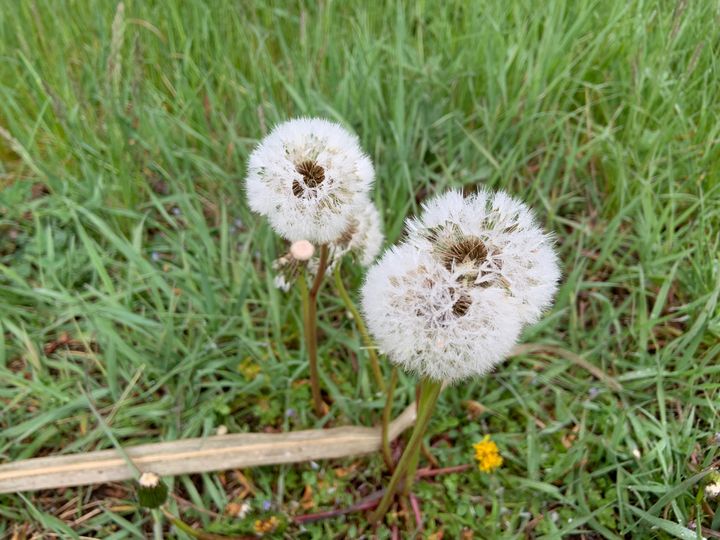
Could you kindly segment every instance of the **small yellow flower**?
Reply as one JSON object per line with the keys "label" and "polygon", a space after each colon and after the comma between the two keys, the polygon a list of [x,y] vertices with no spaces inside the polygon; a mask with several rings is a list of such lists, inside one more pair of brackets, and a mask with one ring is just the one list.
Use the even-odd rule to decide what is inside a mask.
{"label": "small yellow flower", "polygon": [[255,363],[250,357],[246,357],[243,361],[238,367],[238,369],[243,376],[244,376],[246,380],[251,381],[255,379],[261,370],[260,366]]}
{"label": "small yellow flower", "polygon": [[490,436],[486,435],[483,440],[473,445],[475,452],[475,458],[478,462],[478,466],[480,471],[488,473],[500,467],[503,463],[503,459],[499,452],[499,448],[494,441],[490,440]]}
{"label": "small yellow flower", "polygon": [[256,533],[261,535],[274,532],[279,525],[279,521],[277,517],[273,516],[266,520],[256,520],[254,523],[254,529]]}

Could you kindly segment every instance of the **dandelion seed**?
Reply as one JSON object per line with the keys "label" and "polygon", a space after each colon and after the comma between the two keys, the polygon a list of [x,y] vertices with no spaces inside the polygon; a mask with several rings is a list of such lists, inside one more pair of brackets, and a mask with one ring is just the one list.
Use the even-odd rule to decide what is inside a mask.
{"label": "dandelion seed", "polygon": [[337,124],[321,119],[300,118],[278,125],[258,146],[250,156],[246,181],[249,204],[254,211],[266,216],[277,233],[291,241],[303,239],[319,244],[330,242],[338,238],[349,225],[356,203],[369,192],[375,176],[371,161],[361,150],[358,138]]}
{"label": "dandelion seed", "polygon": [[479,470],[483,472],[489,473],[503,465],[503,459],[495,442],[491,440],[490,436],[486,435],[480,442],[474,444],[473,447],[475,450],[475,459],[477,460]]}

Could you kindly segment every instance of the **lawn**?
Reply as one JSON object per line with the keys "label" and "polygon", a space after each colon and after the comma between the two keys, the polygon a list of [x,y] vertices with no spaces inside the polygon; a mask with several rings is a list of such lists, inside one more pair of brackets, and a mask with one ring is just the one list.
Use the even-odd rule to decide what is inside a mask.
{"label": "lawn", "polygon": [[[597,1],[295,2],[171,0],[158,2],[7,0],[0,3],[0,462],[113,447],[89,406],[93,402],[122,446],[211,435],[224,425],[230,432],[279,431],[345,424],[374,425],[384,404],[367,367],[367,352],[330,279],[320,293],[320,359],[331,408],[323,422],[312,413],[297,289],[285,293],[273,287],[272,261],[287,249],[265,221],[249,212],[242,184],[249,152],[276,123],[301,115],[325,117],[355,130],[376,167],[374,198],[385,223],[386,246],[402,238],[404,218],[419,212],[423,199],[452,187],[505,189],[534,207],[544,227],[555,234],[564,276],[553,308],[522,336],[530,352],[513,357],[485,378],[453,386],[442,393],[427,442],[440,467],[473,464],[472,469],[417,482],[425,533],[433,538],[720,538],[711,528],[718,501],[703,497],[704,476],[720,455],[720,108],[720,12],[713,1]],[[382,487],[387,479],[381,455],[170,478],[169,510],[197,529],[224,535],[250,534],[256,520],[276,517],[285,538],[352,538],[372,535],[361,512],[298,526],[292,516],[348,506]],[[0,538],[146,538],[162,526],[168,538],[192,538],[137,505],[131,483],[119,483],[0,496]],[[499,446],[505,464],[488,475],[474,466],[472,445],[488,433]],[[402,375],[393,410],[398,415],[414,394],[414,378]],[[356,298],[364,272],[348,264],[348,287]],[[245,519],[234,515],[243,498],[250,506]]]}

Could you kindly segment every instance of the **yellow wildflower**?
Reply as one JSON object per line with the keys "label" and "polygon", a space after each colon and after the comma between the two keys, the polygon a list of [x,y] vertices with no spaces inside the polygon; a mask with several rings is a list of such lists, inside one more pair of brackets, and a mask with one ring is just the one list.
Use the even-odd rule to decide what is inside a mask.
{"label": "yellow wildflower", "polygon": [[499,448],[494,441],[490,440],[490,436],[486,435],[483,440],[473,445],[475,452],[475,458],[478,462],[478,466],[480,471],[488,473],[500,467],[503,463],[503,459],[499,452]]}
{"label": "yellow wildflower", "polygon": [[255,363],[250,357],[246,357],[243,361],[238,367],[240,373],[244,376],[246,380],[251,381],[255,379],[261,370],[260,366]]}
{"label": "yellow wildflower", "polygon": [[278,517],[273,516],[266,520],[256,520],[254,523],[254,529],[256,533],[262,535],[262,534],[271,533],[275,531],[279,524]]}

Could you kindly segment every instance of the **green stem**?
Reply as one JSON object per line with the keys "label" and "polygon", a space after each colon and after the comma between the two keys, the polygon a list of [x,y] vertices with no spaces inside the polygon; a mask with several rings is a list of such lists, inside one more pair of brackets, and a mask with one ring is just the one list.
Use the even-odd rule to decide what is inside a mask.
{"label": "green stem", "polygon": [[389,508],[414,456],[419,450],[424,435],[427,428],[442,387],[441,382],[424,379],[421,383],[421,396],[425,396],[418,406],[417,419],[412,435],[395,470],[385,493],[377,508],[370,518],[370,523],[375,523],[384,517]]}
{"label": "green stem", "polygon": [[317,297],[326,271],[329,252],[327,245],[321,245],[320,258],[318,270],[314,280],[312,288],[308,291],[308,289],[304,271],[298,280],[301,294],[303,314],[304,330],[310,373],[310,379],[313,403],[316,415],[321,418],[324,414],[323,403],[320,388],[320,381],[318,365],[317,342]]}
{"label": "green stem", "polygon": [[352,315],[358,330],[368,353],[371,367],[378,386],[381,392],[386,392],[385,384],[383,376],[375,349],[375,345],[372,340],[368,332],[361,314],[352,300],[343,283],[340,270],[342,261],[338,261],[334,271],[334,275],[336,287],[347,309]]}
{"label": "green stem", "polygon": [[[410,457],[405,475],[405,480],[403,484],[402,493],[403,496],[408,496],[412,487],[419,462],[420,453],[424,443],[421,437],[420,442],[414,452]],[[423,385],[422,383],[417,386],[416,398],[418,403],[418,410],[424,410],[428,405],[427,401],[430,397],[427,389],[423,389]]]}
{"label": "green stem", "polygon": [[392,410],[392,402],[394,391],[397,385],[398,373],[397,368],[393,367],[391,374],[391,378],[386,395],[386,402],[383,410],[382,419],[382,450],[383,456],[386,466],[390,472],[393,472],[394,468],[389,438],[389,427]]}
{"label": "green stem", "polygon": [[155,509],[151,511],[153,522],[153,536],[154,540],[164,540],[163,531],[162,514],[159,510]]}

